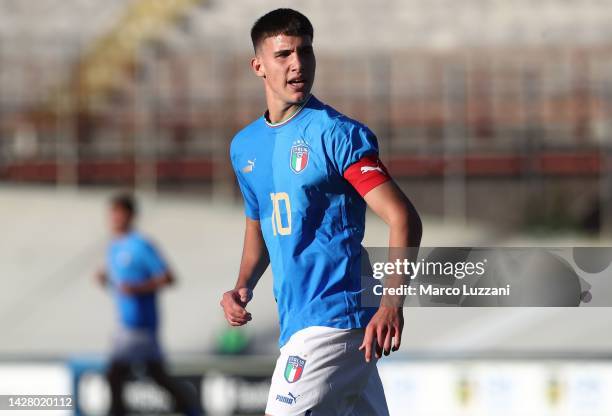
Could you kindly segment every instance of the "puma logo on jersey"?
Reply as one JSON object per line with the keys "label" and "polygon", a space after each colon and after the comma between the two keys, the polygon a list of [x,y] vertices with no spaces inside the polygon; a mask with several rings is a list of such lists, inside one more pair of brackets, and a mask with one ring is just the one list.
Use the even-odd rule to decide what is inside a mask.
{"label": "puma logo on jersey", "polygon": [[360,168],[361,173],[364,174],[371,171],[378,171],[384,175],[385,174],[383,170],[378,166],[364,166]]}
{"label": "puma logo on jersey", "polygon": [[255,164],[255,159],[251,160],[247,160],[248,165],[242,168],[242,172],[245,173],[249,173],[253,171]]}
{"label": "puma logo on jersey", "polygon": [[297,403],[297,399],[302,396],[300,395],[295,396],[290,392],[289,391],[288,396],[286,396],[278,394],[277,393],[276,400],[286,404],[292,405],[296,403]]}

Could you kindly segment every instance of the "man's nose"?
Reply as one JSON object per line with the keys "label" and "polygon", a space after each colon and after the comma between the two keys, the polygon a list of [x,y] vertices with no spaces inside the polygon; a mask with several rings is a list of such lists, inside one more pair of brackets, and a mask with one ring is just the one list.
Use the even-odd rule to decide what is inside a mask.
{"label": "man's nose", "polygon": [[303,66],[303,56],[301,56],[299,52],[294,52],[292,55],[291,69],[296,72],[300,72]]}

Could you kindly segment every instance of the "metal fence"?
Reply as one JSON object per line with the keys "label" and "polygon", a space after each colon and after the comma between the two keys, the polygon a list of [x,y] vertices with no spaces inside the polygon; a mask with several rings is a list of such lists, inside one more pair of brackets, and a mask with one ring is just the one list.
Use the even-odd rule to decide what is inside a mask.
{"label": "metal fence", "polygon": [[[612,119],[612,46],[565,46],[511,47],[507,46],[446,50],[415,50],[320,53],[314,91],[317,96],[340,111],[369,125],[379,138],[382,157],[396,178],[410,181],[431,180],[441,187],[442,215],[463,218],[469,215],[469,184],[476,180],[503,180],[525,185],[534,196],[552,188],[550,180],[573,189],[568,196],[593,201],[592,215],[602,217],[597,228],[610,217]],[[149,189],[197,186],[216,194],[237,196],[227,154],[232,135],[261,114],[265,106],[261,85],[248,68],[249,56],[195,41],[183,49],[162,41],[144,41],[120,67],[112,83],[93,92],[83,80],[91,47],[71,37],[44,51],[34,49],[28,52],[4,38],[0,45],[0,181],[56,183],[62,185],[112,184]],[[520,210],[541,203],[527,196],[521,199]]]}

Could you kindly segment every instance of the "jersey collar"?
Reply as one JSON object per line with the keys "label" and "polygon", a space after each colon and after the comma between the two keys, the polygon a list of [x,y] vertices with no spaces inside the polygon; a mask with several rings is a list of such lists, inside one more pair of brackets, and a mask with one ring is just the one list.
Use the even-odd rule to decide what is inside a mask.
{"label": "jersey collar", "polygon": [[307,104],[310,100],[313,94],[309,94],[302,104],[292,115],[285,119],[276,123],[273,123],[269,122],[267,117],[268,111],[267,111],[263,114],[263,118],[267,126],[274,128],[282,126],[286,124],[297,116]]}

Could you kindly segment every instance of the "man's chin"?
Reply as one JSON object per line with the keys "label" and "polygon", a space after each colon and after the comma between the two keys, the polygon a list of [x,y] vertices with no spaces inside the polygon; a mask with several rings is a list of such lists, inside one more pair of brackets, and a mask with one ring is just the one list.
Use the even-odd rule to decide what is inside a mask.
{"label": "man's chin", "polygon": [[309,97],[310,93],[309,91],[302,91],[304,92],[299,92],[292,94],[291,98],[293,103],[295,104],[299,104],[299,105],[303,104],[305,100]]}

